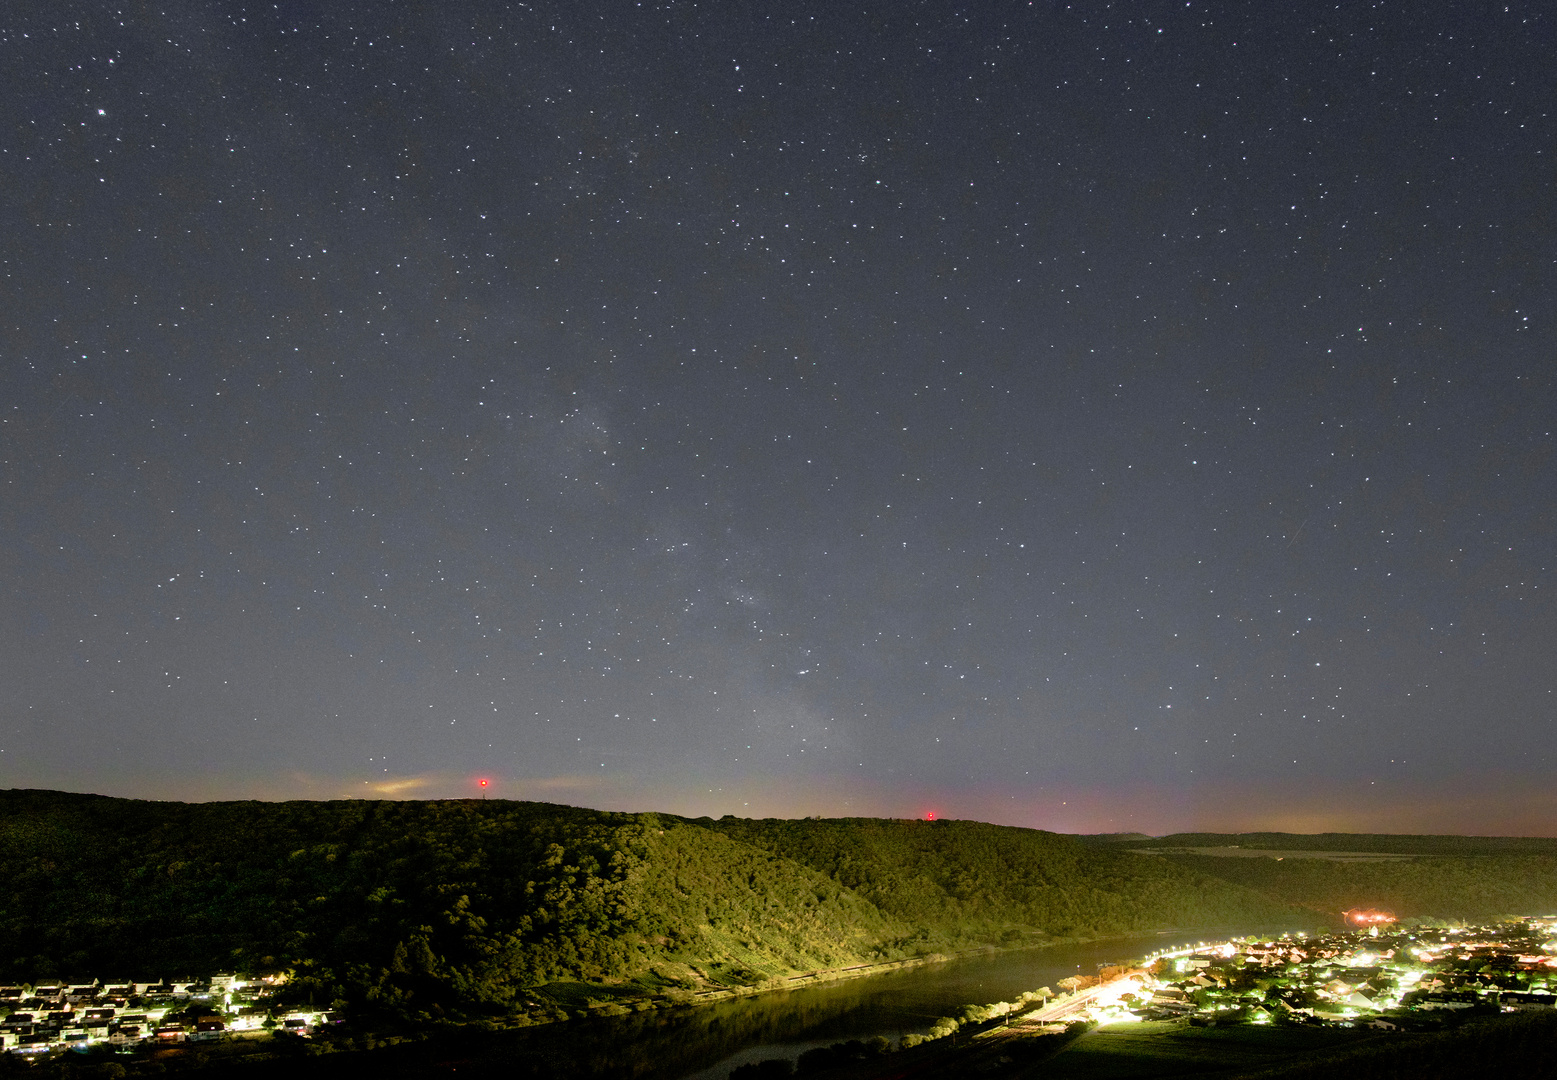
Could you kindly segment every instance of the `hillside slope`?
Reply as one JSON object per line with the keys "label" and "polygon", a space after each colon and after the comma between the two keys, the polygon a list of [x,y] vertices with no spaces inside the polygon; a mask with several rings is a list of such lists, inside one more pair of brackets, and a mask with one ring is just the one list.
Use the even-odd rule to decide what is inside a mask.
{"label": "hillside slope", "polygon": [[1249,926],[1291,919],[1293,909],[1267,887],[1256,891],[1203,870],[1053,834],[970,822],[690,820],[508,801],[158,803],[39,791],[0,792],[0,981],[83,976],[161,977],[226,969],[291,969],[298,992],[363,1011],[416,1019],[547,1012],[557,1001],[571,1006],[764,982],[802,971],[895,959],[969,946],[1104,935],[1161,927]]}
{"label": "hillside slope", "polygon": [[534,803],[486,802],[154,803],[47,792],[0,792],[0,981],[22,981],[74,975],[171,975],[180,971],[295,969],[314,993],[396,1013],[510,1011],[528,987],[564,979],[600,983],[638,978],[640,990],[754,983],[780,973],[899,956],[907,927],[815,871],[755,850],[692,823]]}
{"label": "hillside slope", "polygon": [[1012,941],[1039,936],[1087,937],[1169,927],[1256,926],[1291,918],[1290,905],[1193,869],[1190,873],[1161,859],[1086,844],[1071,836],[974,822],[861,819],[755,821],[726,819],[713,826],[732,837],[799,862],[860,893],[885,912],[911,923],[927,936],[976,941]]}

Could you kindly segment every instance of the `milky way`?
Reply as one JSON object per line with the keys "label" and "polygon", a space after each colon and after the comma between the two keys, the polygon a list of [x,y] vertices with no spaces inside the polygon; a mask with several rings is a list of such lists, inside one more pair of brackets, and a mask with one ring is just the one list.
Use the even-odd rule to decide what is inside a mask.
{"label": "milky way", "polygon": [[1140,4],[588,4],[22,5],[0,15],[0,483],[0,784],[174,798],[475,796],[482,776],[496,796],[701,814],[924,814],[1089,831],[1256,827],[1551,832],[1557,705],[1554,521],[1555,33],[1544,6]]}

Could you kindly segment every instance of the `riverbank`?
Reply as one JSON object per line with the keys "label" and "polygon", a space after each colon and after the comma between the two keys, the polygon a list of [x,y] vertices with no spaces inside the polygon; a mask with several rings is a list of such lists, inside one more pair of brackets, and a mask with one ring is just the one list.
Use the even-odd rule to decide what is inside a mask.
{"label": "riverbank", "polygon": [[[1153,938],[1184,937],[1197,934],[1212,938],[1238,933],[1277,932],[1278,928],[1264,927],[1253,930],[1226,927],[1194,928],[1177,927],[1127,934],[1090,937],[1057,937],[1011,945],[986,944],[949,952],[939,952],[889,961],[848,965],[774,977],[747,985],[708,986],[689,990],[662,989],[648,992],[631,983],[556,983],[533,987],[531,993],[546,997],[571,1013],[553,1020],[616,1016],[649,1010],[709,1004],[875,976],[978,957],[1012,956],[1072,947],[1106,947],[1114,943],[1127,947],[1110,962],[1125,963],[1139,958],[1127,951]],[[549,1021],[534,1019],[500,1027],[525,1027]]]}
{"label": "riverbank", "polygon": [[483,1023],[489,1029],[517,1029],[544,1023],[596,1017],[618,1016],[651,1010],[704,1005],[848,981],[976,957],[1015,954],[1065,946],[1104,943],[1115,938],[1084,939],[1062,938],[1011,946],[983,945],[950,952],[938,952],[895,960],[855,964],[783,975],[744,985],[707,986],[694,989],[659,989],[650,992],[631,982],[613,983],[562,982],[531,987],[531,997],[544,997],[568,1013],[564,1016],[547,1017],[530,1014],[513,1022],[496,1021]]}
{"label": "riverbank", "polygon": [[[1150,964],[1103,974],[1103,981],[1018,1016],[1027,1000],[966,1007],[959,1023],[949,1017],[935,1038],[887,1055],[886,1046],[840,1045],[803,1057],[801,1073],[816,1080],[879,1080],[889,1077],[977,1075],[992,1080],[1018,1080],[1044,1062],[1041,1076],[1063,1080],[1108,1076],[1122,1080],[1184,1074],[1229,1075],[1294,1069],[1312,1077],[1379,1069],[1378,1075],[1404,1075],[1403,1061],[1428,1060],[1412,1047],[1434,1043],[1470,1058],[1476,1046],[1515,1061],[1522,1045],[1557,1028],[1557,958],[1550,956],[1557,918],[1508,920],[1495,925],[1436,929],[1403,927],[1280,939],[1236,939],[1159,953]],[[1317,1054],[1330,1056],[1331,1067],[1309,1067]],[[1480,973],[1466,974],[1464,958],[1473,958]]]}
{"label": "riverbank", "polygon": [[[725,1080],[744,1054],[797,1056],[805,1050],[842,1041],[927,1032],[940,1018],[957,1015],[968,1002],[1007,999],[1049,983],[1059,989],[1063,979],[1212,935],[1210,931],[1026,944],[1019,948],[980,947],[895,960],[802,971],[753,986],[642,1000],[630,1008],[622,997],[611,1007],[554,1008],[557,1022],[446,1024],[418,1029],[376,1028],[360,1024],[329,1025],[305,1038],[259,1034],[247,1039],[150,1048],[138,1055],[70,1053],[34,1072],[40,1079],[62,1065],[118,1064],[137,1074],[145,1064],[188,1075],[241,1074],[258,1080],[286,1073],[287,1080],[305,1077],[418,1077],[479,1063],[511,1075],[575,1080],[630,1075],[645,1080],[678,1080],[699,1075]],[[571,983],[580,995],[597,995],[610,988]]]}
{"label": "riverbank", "polygon": [[898,960],[823,969],[771,979],[749,987],[732,987],[694,992],[685,1004],[701,1004],[760,994],[792,990],[917,968],[977,956],[1044,948],[1057,943],[1045,943],[1005,949],[995,946],[985,946],[947,954],[935,953]]}

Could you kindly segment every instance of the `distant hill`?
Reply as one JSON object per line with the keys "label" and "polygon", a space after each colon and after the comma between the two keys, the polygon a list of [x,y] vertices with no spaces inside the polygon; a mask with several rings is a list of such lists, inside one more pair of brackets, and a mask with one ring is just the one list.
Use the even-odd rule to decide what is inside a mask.
{"label": "distant hill", "polygon": [[[1489,855],[1538,855],[1557,856],[1557,838],[1533,837],[1494,837],[1443,835],[1350,834],[1344,833],[1295,834],[1278,832],[1226,834],[1206,833],[1179,833],[1155,838],[1141,837],[1131,847],[1156,848],[1237,847],[1274,850],[1350,851],[1463,857]],[[1141,834],[1115,834],[1121,836]]]}
{"label": "distant hill", "polygon": [[[1443,835],[1298,834],[1278,833],[1212,834],[1190,833],[1172,835],[1130,845],[1133,850],[1160,852],[1163,858],[1185,869],[1212,876],[1321,913],[1335,913],[1354,907],[1382,907],[1402,918],[1485,920],[1511,914],[1557,914],[1557,838],[1480,837]],[[1394,861],[1330,861],[1317,856],[1324,852],[1374,853],[1412,856]],[[1264,853],[1293,852],[1291,857],[1237,858],[1227,856],[1234,849]],[[1224,849],[1219,855],[1206,849]]]}
{"label": "distant hill", "polygon": [[1082,842],[1094,845],[1101,845],[1127,843],[1136,844],[1143,842],[1155,842],[1156,838],[1140,832],[1124,832],[1120,833],[1082,834],[1075,837]]}
{"label": "distant hill", "polygon": [[[1308,924],[1354,905],[1421,898],[1425,915],[1557,908],[1557,858],[1527,854],[1422,859],[1339,869],[1311,860],[1238,859],[1148,854],[1059,834],[959,821],[688,819],[509,801],[160,803],[41,791],[0,791],[0,982],[79,976],[156,978],[228,970],[290,970],[298,995],[399,1021],[561,1015],[561,1010],[676,999],[711,989],[761,986],[797,973],[987,946],[1099,937],[1149,929]],[[1347,850],[1365,850],[1366,837],[1346,837]]]}

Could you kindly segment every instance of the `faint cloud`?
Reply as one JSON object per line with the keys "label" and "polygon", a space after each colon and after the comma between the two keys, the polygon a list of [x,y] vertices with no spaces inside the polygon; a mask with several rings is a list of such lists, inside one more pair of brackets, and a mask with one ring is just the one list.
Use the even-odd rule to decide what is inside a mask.
{"label": "faint cloud", "polygon": [[375,793],[389,797],[396,797],[428,787],[433,783],[433,779],[426,777],[404,777],[364,783],[366,787]]}

